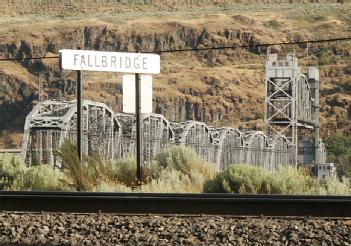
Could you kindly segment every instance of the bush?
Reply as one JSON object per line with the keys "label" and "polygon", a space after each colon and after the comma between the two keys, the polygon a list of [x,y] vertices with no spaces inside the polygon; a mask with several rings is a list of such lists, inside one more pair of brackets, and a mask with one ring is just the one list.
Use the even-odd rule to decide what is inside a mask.
{"label": "bush", "polygon": [[326,50],[323,48],[321,48],[319,53],[317,54],[318,60],[318,64],[319,66],[330,65],[332,63],[331,60],[331,54],[328,54]]}
{"label": "bush", "polygon": [[56,153],[63,166],[63,172],[66,176],[70,186],[74,189],[78,191],[90,191],[94,189],[94,187],[99,187],[100,184],[105,183],[114,183],[116,180],[116,170],[114,166],[110,162],[102,160],[98,154],[94,154],[90,156],[83,156],[82,164],[79,160],[78,154],[75,145],[67,141],[66,140],[60,148]]}
{"label": "bush", "polygon": [[274,20],[270,20],[270,21],[264,23],[264,26],[274,29],[278,29],[282,26],[281,25],[275,18]]}
{"label": "bush", "polygon": [[198,189],[198,186],[192,184],[192,181],[189,176],[185,175],[180,171],[168,169],[163,169],[160,173],[158,178],[153,180],[149,183],[141,186],[139,190],[141,192],[167,193],[196,193],[201,192],[201,189]]}
{"label": "bush", "polygon": [[54,170],[51,166],[45,165],[35,166],[30,167],[24,172],[17,175],[10,190],[29,190],[52,191],[66,191],[71,189],[66,185],[65,178],[62,173],[58,170]]}
{"label": "bush", "polygon": [[[116,163],[116,168],[115,172],[116,176],[116,181],[120,182],[120,183],[132,188],[134,188],[137,186],[136,171],[136,160],[132,157],[127,157],[127,158],[119,160]],[[142,165],[142,184],[146,184],[148,183],[153,179],[157,178],[160,171],[160,169],[158,165],[154,162],[152,162],[152,163],[148,165],[146,164]]]}
{"label": "bush", "polygon": [[261,112],[255,112],[255,118],[258,119],[264,119],[264,114]]}
{"label": "bush", "polygon": [[270,172],[261,167],[244,165],[232,165],[226,170],[220,173],[212,180],[206,183],[204,187],[204,192],[234,193],[245,194],[287,194],[296,195],[300,194],[319,195],[349,195],[349,185],[347,182],[343,182],[333,179],[328,179],[322,182],[309,175],[306,170],[301,169],[299,170],[289,166],[287,167],[280,167],[276,172]]}
{"label": "bush", "polygon": [[335,133],[325,138],[325,144],[327,152],[328,161],[333,162],[334,162],[337,168],[338,176],[346,176],[351,177],[351,150],[349,146],[351,146],[351,137],[349,136],[345,136]]}
{"label": "bush", "polygon": [[168,150],[163,152],[156,156],[155,161],[161,168],[175,170],[179,171],[185,175],[190,176],[196,173],[203,176],[206,179],[213,179],[215,172],[213,165],[209,163],[204,161],[191,149],[187,148],[183,146],[175,146]]}
{"label": "bush", "polygon": [[90,190],[97,185],[96,180],[96,176],[99,174],[92,174],[85,165],[81,164],[79,158],[77,150],[75,145],[67,141],[65,141],[56,153],[58,157],[59,161],[61,161],[63,167],[63,171],[67,177],[69,183],[75,190],[80,191],[86,191]]}
{"label": "bush", "polygon": [[164,192],[171,193],[169,192],[182,193],[198,193],[202,192],[205,183],[214,177],[215,172],[212,164],[206,162],[200,159],[196,153],[192,150],[181,146],[176,146],[156,156],[154,165],[159,167],[158,172],[148,184],[141,186],[139,190],[142,192]]}
{"label": "bush", "polygon": [[2,189],[7,190],[37,190],[58,191],[62,191],[69,190],[69,187],[65,183],[65,178],[63,174],[58,170],[54,170],[51,166],[44,165],[40,166],[35,166],[27,167],[24,163],[18,156],[8,154],[3,157],[3,160],[0,164],[0,184],[2,184]]}
{"label": "bush", "polygon": [[346,177],[342,177],[341,181],[330,178],[326,178],[322,184],[323,187],[325,191],[325,195],[349,195],[351,194],[350,190],[350,186],[349,181]]}

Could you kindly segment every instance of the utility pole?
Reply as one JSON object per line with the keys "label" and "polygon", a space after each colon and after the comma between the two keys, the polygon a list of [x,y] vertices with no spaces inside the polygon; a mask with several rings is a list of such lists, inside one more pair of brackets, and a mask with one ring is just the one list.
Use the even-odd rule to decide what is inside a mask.
{"label": "utility pole", "polygon": [[141,161],[142,163],[141,154],[141,140],[142,142],[141,136],[140,111],[141,113],[140,96],[140,74],[136,73],[135,76],[135,103],[136,123],[136,159],[137,169],[136,173],[138,185],[140,185],[142,180],[142,172]]}
{"label": "utility pole", "polygon": [[77,126],[76,124],[77,130],[77,136],[76,134],[78,157],[79,157],[79,161],[82,162],[82,91],[83,75],[83,71],[81,70],[77,70],[77,86],[76,90],[77,96]]}

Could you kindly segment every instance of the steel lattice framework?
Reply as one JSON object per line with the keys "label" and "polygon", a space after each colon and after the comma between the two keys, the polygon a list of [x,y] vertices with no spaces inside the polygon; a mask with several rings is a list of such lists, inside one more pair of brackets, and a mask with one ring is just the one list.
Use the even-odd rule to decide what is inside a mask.
{"label": "steel lattice framework", "polygon": [[[24,135],[22,143],[22,156],[29,165],[45,163],[54,165],[56,167],[61,167],[61,163],[56,160],[54,152],[64,141],[65,139],[69,139],[71,142],[76,143],[76,111],[77,113],[76,101],[64,102],[60,102],[51,100],[47,100],[37,105],[30,113],[26,119],[24,130]],[[96,151],[104,158],[113,160],[120,156],[121,152],[121,127],[113,111],[106,105],[102,103],[85,100],[83,102],[83,143],[82,148],[84,153],[88,155]]]}
{"label": "steel lattice framework", "polygon": [[171,125],[174,130],[175,134],[175,143],[194,149],[196,153],[202,157],[205,161],[214,162],[214,152],[213,137],[210,129],[205,123],[196,121],[186,121],[188,122],[177,123],[173,122]]}
{"label": "steel lattice framework", "polygon": [[321,152],[323,147],[319,138],[319,70],[315,67],[310,67],[304,74],[298,64],[298,60],[294,54],[287,54],[285,58],[279,59],[277,54],[269,54],[266,63],[265,88],[265,120],[267,127],[268,135],[276,134],[285,135],[290,144],[293,146],[295,152],[294,157],[295,164],[297,164],[298,158],[298,143],[300,136],[300,129],[309,129],[313,131],[314,135],[314,148],[315,162],[320,163],[325,157],[325,153]]}
{"label": "steel lattice framework", "polygon": [[[224,170],[228,165],[245,163],[250,165],[261,166],[274,171],[278,165],[291,164],[293,159],[290,143],[284,135],[275,135],[270,137],[259,131],[242,132],[233,128],[217,128],[208,126],[202,122],[194,121],[180,122],[170,122],[161,114],[143,114],[141,118],[142,140],[142,159],[144,163],[150,162],[158,153],[175,145],[183,145],[193,149],[203,159],[214,164],[217,170]],[[29,165],[40,163],[50,164],[57,167],[62,167],[55,157],[55,150],[63,143],[66,138],[76,143],[76,101],[67,102],[45,101],[36,106],[27,117],[22,147],[23,151],[23,156]],[[122,113],[114,114],[105,104],[84,100],[83,109],[83,153],[88,155],[96,151],[106,159],[112,160],[135,155],[135,134],[136,124],[135,115]]]}
{"label": "steel lattice framework", "polygon": [[[174,133],[171,127],[170,123],[163,115],[151,113],[152,114],[142,114],[141,120],[142,144],[142,160],[145,162],[149,162],[159,153],[163,150],[167,149],[174,144]],[[131,114],[119,113],[116,115],[118,119],[122,126],[122,149],[123,153],[122,156],[126,156],[135,155],[136,151],[136,147],[135,143],[136,137],[136,120],[135,115]]]}
{"label": "steel lattice framework", "polygon": [[215,158],[214,162],[218,170],[224,170],[228,165],[233,164],[245,163],[244,152],[244,146],[245,148],[244,140],[242,134],[238,129],[230,128],[214,128],[210,130],[212,130],[214,139],[215,149]]}

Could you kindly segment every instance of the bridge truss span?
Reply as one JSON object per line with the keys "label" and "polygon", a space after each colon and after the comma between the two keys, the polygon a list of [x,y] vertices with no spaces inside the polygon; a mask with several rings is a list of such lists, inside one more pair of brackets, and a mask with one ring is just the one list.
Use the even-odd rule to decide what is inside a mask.
{"label": "bridge truss span", "polygon": [[[59,102],[51,100],[47,100],[37,105],[26,118],[24,132],[24,136],[22,142],[22,156],[29,165],[41,164],[42,163],[53,165],[55,167],[61,167],[61,163],[56,158],[55,152],[63,143],[68,138],[72,143],[76,143],[76,134],[77,110],[76,101],[64,102]],[[82,149],[84,154],[90,155],[96,152],[105,159],[113,160],[120,156],[121,148],[120,143],[121,127],[112,110],[106,105],[102,103],[84,100],[82,105],[83,111]]]}
{"label": "bridge truss span", "polygon": [[[150,113],[152,114],[142,114],[141,120],[142,122],[141,126],[142,140],[142,160],[147,163],[151,162],[151,161],[158,153],[171,147],[174,143],[175,135],[169,121],[161,114]],[[136,152],[136,120],[135,115],[131,114],[121,113],[115,114],[122,125],[122,156],[134,156]]]}
{"label": "bridge truss span", "polygon": [[177,123],[172,121],[171,125],[175,133],[175,143],[178,144],[183,145],[192,149],[200,156],[205,160],[214,163],[214,152],[213,137],[210,129],[204,122],[194,121],[188,121],[186,122]]}

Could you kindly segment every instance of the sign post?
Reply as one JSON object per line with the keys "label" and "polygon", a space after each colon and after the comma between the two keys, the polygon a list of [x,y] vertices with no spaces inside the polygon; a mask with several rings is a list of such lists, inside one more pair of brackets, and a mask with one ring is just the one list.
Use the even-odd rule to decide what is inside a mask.
{"label": "sign post", "polygon": [[77,70],[77,146],[80,162],[82,159],[82,111],[81,109],[82,99],[81,95],[82,89],[83,76],[82,71],[101,71],[108,72],[131,73],[135,73],[135,102],[136,124],[136,148],[137,170],[137,180],[140,185],[142,177],[141,162],[141,142],[140,115],[141,111],[140,98],[140,74],[158,74],[160,71],[160,56],[156,54],[130,53],[120,52],[106,52],[100,51],[76,50],[64,49],[59,51],[60,53],[60,66],[62,69]]}
{"label": "sign post", "polygon": [[81,163],[82,161],[82,117],[82,90],[83,76],[83,72],[80,70],[78,70],[77,73],[77,91],[76,89],[77,97],[77,126],[76,124],[77,130],[77,134],[76,138],[77,142],[77,149],[79,160]]}
{"label": "sign post", "polygon": [[142,181],[142,177],[141,162],[142,162],[141,157],[141,133],[140,114],[141,109],[140,100],[140,74],[136,73],[135,76],[135,103],[136,123],[136,151],[137,177],[138,185],[140,185]]}

